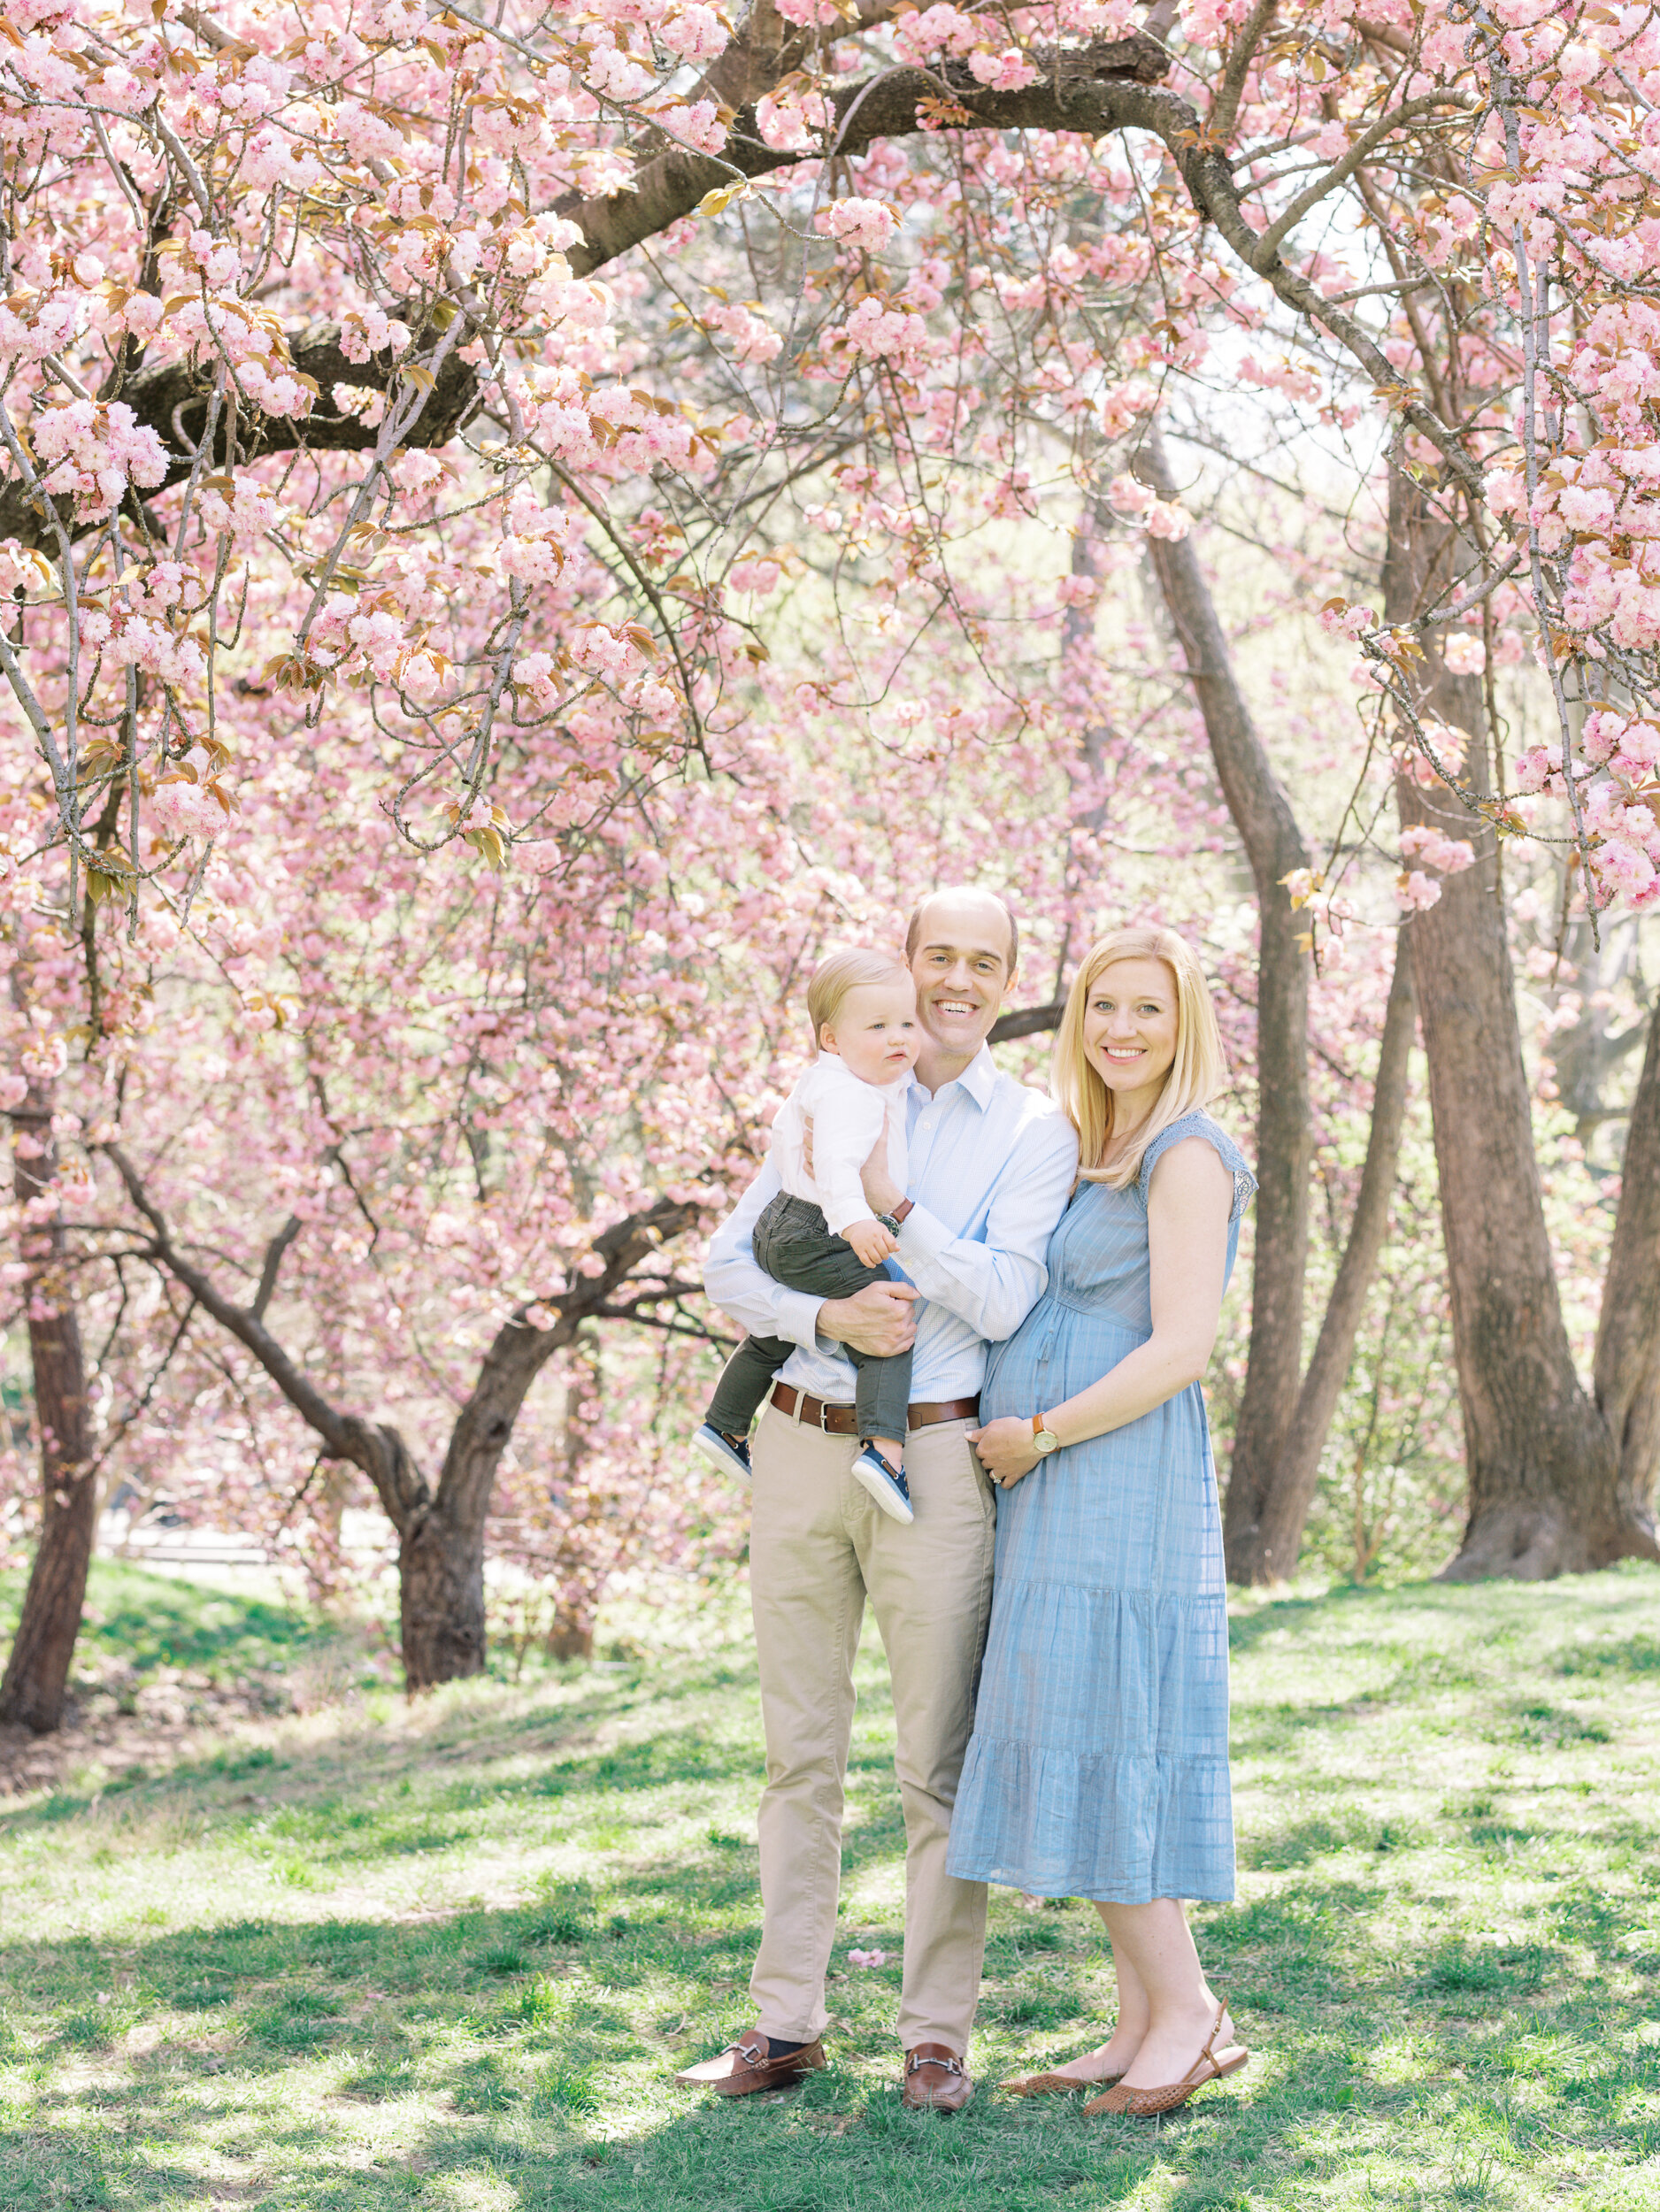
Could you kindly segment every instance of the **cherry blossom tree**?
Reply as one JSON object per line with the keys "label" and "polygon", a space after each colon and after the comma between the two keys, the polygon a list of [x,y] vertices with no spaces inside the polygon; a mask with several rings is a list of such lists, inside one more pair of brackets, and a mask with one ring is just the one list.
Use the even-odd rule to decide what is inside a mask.
{"label": "cherry blossom tree", "polygon": [[[363,1471],[399,1531],[411,1682],[480,1664],[486,1513],[532,1381],[603,1322],[672,1333],[689,1270],[665,1245],[706,1216],[753,1161],[799,966],[831,933],[880,929],[929,880],[988,864],[1033,910],[1050,1004],[1134,821],[1200,877],[1223,831],[1208,775],[1146,743],[1080,649],[1102,583],[1087,556],[1057,582],[1027,555],[1057,510],[1105,503],[1128,542],[1180,549],[1185,511],[1134,459],[1176,391],[1258,392],[1370,441],[1357,474],[1392,485],[1382,609],[1334,594],[1327,620],[1356,646],[1359,783],[1399,782],[1398,886],[1426,1029],[1473,1489],[1471,1563],[1532,1573],[1650,1548],[1660,1320],[1637,1291],[1651,1229],[1649,1074],[1633,1119],[1596,1407],[1580,1411],[1566,1335],[1548,1325],[1549,1254],[1536,1178],[1495,1174],[1470,1139],[1533,1158],[1520,1047],[1496,1054],[1478,1097],[1454,1013],[1479,969],[1484,1024],[1516,1026],[1496,856],[1500,840],[1559,838],[1589,926],[1659,898],[1648,505],[1653,27],[1639,10],[1433,5],[1062,3],[999,12],[757,0],[734,25],[693,0],[430,11],[412,1],[114,12],[26,0],[0,40],[5,276],[0,330],[10,882],[24,981],[12,1029],[66,1093],[65,1164],[19,1203],[72,1224],[67,1256],[160,1273],[127,1399],[214,1340],[228,1391],[278,1390],[310,1442]],[[1283,1449],[1298,1373],[1299,933],[1321,960],[1370,864],[1351,816],[1317,867],[1283,818],[1258,836],[1231,792],[1258,885],[1269,1059],[1270,1248],[1251,1463]],[[1495,670],[1537,652],[1555,722],[1509,781],[1498,758]],[[1541,1394],[1568,1409],[1542,1473],[1518,1423]],[[366,1378],[396,1373],[435,1447],[411,1446]],[[1341,1327],[1303,1386],[1310,1418],[1343,1364]],[[1356,1225],[1357,1268],[1389,1178],[1387,1144]],[[440,1347],[403,1334],[434,1297],[457,1317]],[[1475,1292],[1502,1251],[1516,1294],[1501,1313]],[[11,1102],[42,1112],[20,1058]]]}

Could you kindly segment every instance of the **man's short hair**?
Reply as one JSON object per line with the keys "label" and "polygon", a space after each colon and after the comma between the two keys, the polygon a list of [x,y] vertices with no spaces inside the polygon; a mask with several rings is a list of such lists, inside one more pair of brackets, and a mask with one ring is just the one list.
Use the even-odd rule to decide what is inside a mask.
{"label": "man's short hair", "polygon": [[986,899],[1001,910],[1008,925],[1009,944],[1006,974],[1013,975],[1018,966],[1018,926],[1011,909],[1002,895],[980,890],[975,887],[946,886],[925,895],[915,902],[909,917],[905,942],[905,958],[908,964],[914,959],[921,936],[922,918],[926,906],[937,898],[961,896]]}

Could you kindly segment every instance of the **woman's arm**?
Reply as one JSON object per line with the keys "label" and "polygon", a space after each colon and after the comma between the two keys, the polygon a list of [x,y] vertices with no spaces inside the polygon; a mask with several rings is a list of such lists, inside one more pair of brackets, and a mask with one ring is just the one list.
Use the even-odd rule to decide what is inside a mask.
{"label": "woman's arm", "polygon": [[[1198,1136],[1173,1144],[1156,1164],[1148,1194],[1152,1335],[1099,1380],[1058,1405],[1032,1407],[1065,1447],[1103,1434],[1138,1419],[1203,1375],[1215,1341],[1225,1285],[1227,1233],[1233,1197],[1233,1179],[1211,1144]],[[1030,1418],[1007,1417],[970,1435],[992,1479],[1009,1487],[1038,1463]]]}

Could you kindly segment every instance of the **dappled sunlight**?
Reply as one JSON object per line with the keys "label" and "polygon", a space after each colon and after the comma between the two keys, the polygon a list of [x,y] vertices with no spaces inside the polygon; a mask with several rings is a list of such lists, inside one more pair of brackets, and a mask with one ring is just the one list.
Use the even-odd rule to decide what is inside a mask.
{"label": "dappled sunlight", "polygon": [[754,1671],[746,1647],[603,1672],[574,1663],[531,1684],[469,1683],[410,1706],[288,1717],[146,1779],[35,1800],[0,1814],[0,1981],[10,1993],[0,2062],[5,2205],[331,2207],[627,2208],[1027,2208],[1059,2201],[1200,2212],[1231,2206],[1637,2212],[1660,2188],[1660,2030],[1649,2018],[1660,1955],[1660,1878],[1648,1822],[1660,1768],[1649,1633],[1660,1573],[1632,1570],[1537,1589],[1343,1591],[1250,1606],[1234,1667],[1242,1786],[1241,1901],[1197,1909],[1203,1950],[1257,2057],[1249,2070],[1149,2133],[1087,2122],[1070,2105],[1015,2105],[991,2093],[1003,2074],[1087,2047],[1111,2011],[1111,1969],[1093,1911],[995,1894],[974,2058],[981,2094],[950,2126],[901,2110],[895,2078],[903,1846],[880,1656],[864,1648],[826,2069],[796,2093],[732,2106],[674,2089],[672,2070],[743,2028],[760,1909],[753,1837],[760,1768]]}

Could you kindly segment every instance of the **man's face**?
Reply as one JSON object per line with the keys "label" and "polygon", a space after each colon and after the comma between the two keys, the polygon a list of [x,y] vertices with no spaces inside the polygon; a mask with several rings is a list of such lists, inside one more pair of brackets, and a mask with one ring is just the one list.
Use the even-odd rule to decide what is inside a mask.
{"label": "man's face", "polygon": [[935,1046],[954,1056],[972,1057],[997,1018],[1004,993],[1012,979],[1008,967],[1009,926],[998,904],[972,895],[945,894],[928,901],[922,913],[916,951],[911,964],[922,1025]]}

